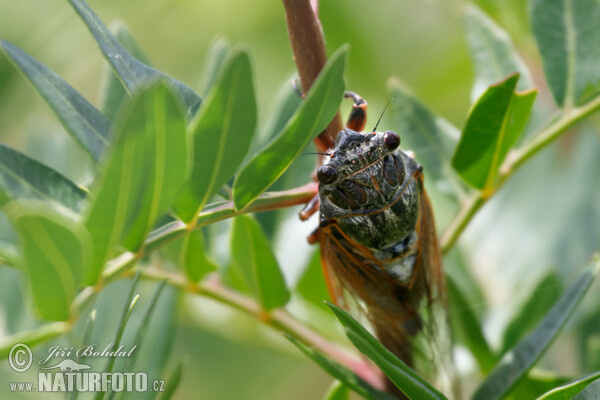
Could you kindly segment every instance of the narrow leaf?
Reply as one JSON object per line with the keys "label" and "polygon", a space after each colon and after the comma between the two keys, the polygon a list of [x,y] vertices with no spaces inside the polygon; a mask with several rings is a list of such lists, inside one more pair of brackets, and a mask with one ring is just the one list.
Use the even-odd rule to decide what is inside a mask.
{"label": "narrow leaf", "polygon": [[95,161],[99,160],[105,148],[109,145],[108,138],[108,133],[110,129],[110,121],[65,81],[48,68],[10,42],[0,40],[0,44],[9,58],[14,64],[34,86],[40,93],[58,117],[64,127],[71,135],[91,156]]}
{"label": "narrow leaf", "polygon": [[64,321],[70,318],[70,306],[76,295],[79,287],[82,274],[90,255],[91,243],[89,235],[75,215],[60,214],[45,203],[38,200],[23,199],[18,201],[12,201],[4,207],[17,233],[23,255],[23,269],[27,271],[35,306],[42,318],[55,321]]}
{"label": "narrow leaf", "polygon": [[303,353],[310,358],[333,377],[366,399],[371,400],[394,400],[393,396],[379,391],[357,376],[350,370],[326,357],[316,350],[308,347],[303,344],[297,339],[290,335],[286,334],[285,337],[289,340]]}
{"label": "narrow leaf", "polygon": [[218,78],[219,73],[222,69],[229,54],[230,54],[231,50],[229,43],[225,38],[220,37],[213,40],[210,45],[207,57],[205,62],[200,86],[203,90],[203,95],[206,96]]}
{"label": "narrow leaf", "polygon": [[175,207],[177,214],[186,221],[191,220],[206,203],[232,176],[247,153],[255,130],[256,120],[256,104],[251,66],[249,56],[246,51],[237,49],[231,54],[221,73],[218,81],[207,98],[206,103],[192,123],[191,127],[193,147],[193,167],[189,181]]}
{"label": "narrow leaf", "polygon": [[330,303],[329,306],[344,327],[348,337],[357,348],[362,353],[373,361],[384,373],[409,399],[446,399],[446,397],[431,385],[427,380],[420,376],[407,365],[388,350],[363,327],[345,311]]}
{"label": "narrow leaf", "polygon": [[465,17],[466,35],[470,53],[474,65],[475,79],[471,97],[474,103],[489,86],[516,72],[520,73],[520,80],[517,86],[518,91],[532,89],[530,74],[525,64],[517,54],[510,38],[505,31],[501,28],[489,17],[476,6],[469,4],[466,9]]}
{"label": "narrow leaf", "polygon": [[521,133],[528,119],[537,91],[518,93],[514,92],[519,77],[516,73],[503,81],[489,87],[473,107],[466,122],[460,141],[453,156],[452,163],[454,167],[467,183],[480,190],[493,188],[499,168],[506,155]]}
{"label": "narrow leaf", "polygon": [[10,198],[17,199],[29,198],[42,200],[64,206],[74,211],[79,211],[86,196],[85,192],[69,180],[54,170],[5,145],[0,144],[0,186]]}
{"label": "narrow leaf", "polygon": [[550,371],[541,370],[534,368],[515,385],[511,392],[511,397],[515,399],[536,399],[541,395],[559,386],[563,385],[571,379],[556,374]]}
{"label": "narrow leaf", "polygon": [[[104,72],[105,80],[103,85],[101,110],[110,120],[114,120],[117,114],[118,109],[129,96],[122,83],[116,74],[108,65]],[[118,21],[110,26],[116,40],[135,58],[145,64],[149,65],[149,61],[140,46],[124,23],[120,21]]]}
{"label": "narrow leaf", "polygon": [[185,179],[187,168],[187,155],[184,118],[176,100],[164,85],[160,84],[144,91],[134,101],[128,113],[123,114],[122,120],[115,123],[115,131],[117,138],[114,148],[100,174],[94,192],[95,196],[87,212],[86,225],[94,240],[94,252],[91,266],[86,275],[86,283],[94,284],[104,264],[113,251],[117,243],[122,239],[125,246],[134,251],[139,249],[157,218],[167,211],[178,195],[179,190]]}
{"label": "narrow leaf", "polygon": [[196,283],[203,279],[207,274],[218,269],[218,266],[207,256],[205,248],[202,230],[198,229],[188,233],[184,239],[183,249],[181,254],[182,256],[181,264],[183,265],[186,275],[190,281]]}
{"label": "narrow leaf", "polygon": [[476,360],[482,372],[487,373],[492,370],[496,362],[496,357],[492,352],[484,336],[479,322],[468,302],[459,285],[457,285],[451,275],[447,275],[447,282],[450,306],[449,309],[450,322],[454,332],[457,334],[457,340],[464,344],[469,350]]}
{"label": "narrow leaf", "polygon": [[241,272],[246,282],[254,295],[259,301],[263,309],[267,311],[283,306],[290,300],[290,294],[286,286],[284,278],[280,270],[279,265],[271,248],[271,244],[257,221],[249,215],[240,215],[233,220],[231,244],[232,257],[237,269]]}
{"label": "narrow leaf", "polygon": [[137,251],[142,245],[145,238],[149,234],[158,218],[167,212],[177,198],[180,190],[186,179],[188,168],[188,155],[185,119],[177,101],[165,85],[161,84],[144,92],[137,100],[129,116],[123,125],[121,135],[133,136],[138,134],[142,141],[136,151],[144,157],[144,166],[141,172],[141,190],[137,193],[138,199],[138,204],[131,203],[130,215],[136,218],[125,228],[129,231],[121,243],[131,251]]}
{"label": "narrow leaf", "polygon": [[14,267],[18,267],[19,261],[18,240],[15,232],[2,208],[12,199],[4,192],[4,190],[0,184],[0,265],[6,265]]}
{"label": "narrow leaf", "polygon": [[475,392],[474,400],[490,400],[503,398],[538,360],[558,334],[561,329],[572,314],[592,283],[600,268],[600,261],[596,261],[582,273],[562,296],[540,323],[535,330],[504,356],[501,361]]}
{"label": "narrow leaf", "polygon": [[[86,319],[84,327],[82,331],[83,333],[79,342],[79,348],[83,348],[84,346],[88,346],[91,341],[91,337],[96,320],[97,310],[93,308],[88,315]],[[81,355],[76,355],[75,361],[79,363],[84,363],[87,356],[85,353]]]}
{"label": "narrow leaf", "polygon": [[542,318],[549,311],[559,298],[563,289],[562,282],[556,272],[552,271],[540,281],[517,315],[509,324],[505,330],[501,354],[503,354],[512,348],[528,333],[533,329]]}
{"label": "narrow leaf", "polygon": [[[141,275],[141,271],[138,271],[132,280],[132,281],[120,318],[118,327],[113,341],[115,350],[119,348],[126,327],[136,304],[139,299],[139,295],[134,294]],[[117,357],[110,357],[103,372],[108,373],[112,372],[116,358]],[[101,392],[97,392],[94,397],[95,400],[103,399],[105,393]]]}
{"label": "narrow leaf", "polygon": [[562,107],[570,107],[582,104],[600,92],[600,49],[596,46],[600,41],[600,4],[594,0],[532,0],[530,11],[531,26],[542,57],[542,62],[547,82],[557,104]]}
{"label": "narrow leaf", "polygon": [[574,400],[595,400],[600,398],[600,377],[587,386],[572,399]]}
{"label": "narrow leaf", "polygon": [[339,381],[335,380],[326,394],[323,400],[349,400],[349,392],[348,387]]}
{"label": "narrow leaf", "polygon": [[600,379],[600,371],[585,377],[555,388],[544,394],[537,399],[540,400],[568,400],[574,398],[574,396],[583,390],[587,386],[594,381]]}
{"label": "narrow leaf", "polygon": [[191,88],[179,81],[139,61],[124,48],[110,32],[101,20],[84,0],[69,0],[75,10],[85,23],[97,42],[106,60],[110,63],[130,94],[135,94],[146,87],[149,82],[153,82],[159,79],[163,79],[185,106],[187,121],[191,120],[200,106],[202,99]]}
{"label": "narrow leaf", "polygon": [[414,95],[410,89],[397,79],[392,79],[388,84],[392,99],[391,106],[395,120],[394,124],[395,130],[400,136],[402,140],[402,147],[414,151],[416,159],[424,168],[427,174],[427,180],[433,180],[437,189],[456,198],[462,189],[459,184],[456,174],[450,164],[451,158],[456,146],[459,136],[459,130],[442,118],[437,116],[429,109]]}
{"label": "narrow leaf", "polygon": [[133,342],[136,346],[136,352],[128,357],[123,367],[123,371],[133,371],[134,366],[147,333],[150,322],[161,294],[167,282],[166,280],[162,280],[157,286],[149,304],[139,325]]}
{"label": "narrow leaf", "polygon": [[160,400],[168,400],[172,398],[176,390],[180,383],[183,372],[183,362],[179,362],[171,374],[166,382],[165,391],[159,396]]}
{"label": "narrow leaf", "polygon": [[282,131],[261,151],[252,157],[241,169],[234,182],[233,189],[234,202],[236,209],[241,210],[253,201],[279,178],[308,143],[324,130],[334,117],[341,101],[345,85],[343,76],[345,69],[347,54],[347,47],[342,47],[334,52],[319,74],[298,110]]}

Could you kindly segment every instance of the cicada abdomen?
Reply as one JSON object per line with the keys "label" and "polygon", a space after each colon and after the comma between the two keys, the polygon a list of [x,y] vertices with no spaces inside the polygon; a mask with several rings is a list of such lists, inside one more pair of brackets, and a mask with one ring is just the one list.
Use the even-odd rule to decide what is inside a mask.
{"label": "cicada abdomen", "polygon": [[[381,343],[411,367],[446,388],[451,386],[450,340],[446,320],[446,288],[431,205],[423,185],[423,172],[412,156],[400,149],[400,137],[392,131],[361,133],[366,121],[366,102],[353,92],[346,92],[346,97],[354,99],[354,106],[346,129],[338,133],[334,149],[330,149],[323,165],[318,169],[320,224],[312,240],[320,243],[324,272],[332,298],[339,304],[345,306],[345,292],[363,309]],[[311,202],[300,216],[305,220],[316,208],[316,202]]]}

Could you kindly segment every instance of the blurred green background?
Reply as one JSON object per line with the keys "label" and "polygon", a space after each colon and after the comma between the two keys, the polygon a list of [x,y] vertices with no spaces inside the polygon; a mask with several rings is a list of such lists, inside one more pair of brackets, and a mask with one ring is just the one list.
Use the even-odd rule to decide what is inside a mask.
{"label": "blurred green background", "polygon": [[[474,301],[471,306],[483,314],[485,331],[493,345],[499,344],[503,327],[540,278],[549,271],[555,271],[568,283],[600,244],[600,151],[597,116],[567,135],[526,165],[477,216],[460,242],[465,263],[483,289],[486,304]],[[394,75],[406,83],[435,111],[461,129],[469,109],[473,73],[464,36],[463,12],[466,2],[445,0],[397,1],[322,0],[319,11],[329,53],[344,43],[352,45],[347,78],[348,88],[361,94],[369,103],[371,125],[389,98],[387,82]],[[169,292],[160,303],[166,310],[153,320],[154,340],[171,342],[170,357],[148,356],[148,368],[155,364],[169,371],[179,360],[184,361],[184,374],[176,398],[225,399],[312,399],[321,397],[332,380],[275,332],[251,319],[209,301]],[[209,1],[187,0],[89,0],[89,4],[107,24],[122,19],[139,42],[154,66],[203,93],[199,85],[210,42],[216,37],[225,37],[231,44],[248,46],[253,56],[259,111],[259,127],[265,124],[280,86],[287,85],[294,66],[286,30],[283,6],[279,1],[252,2],[236,0]],[[107,66],[90,34],[65,0],[4,0],[0,2],[0,38],[11,41],[56,72],[95,105],[100,105],[101,89]],[[0,55],[0,140],[51,166],[77,182],[89,183],[91,163],[65,132],[45,102],[7,60]],[[572,323],[571,328],[542,360],[542,365],[568,375],[600,368],[600,357],[592,358],[600,348],[600,313],[595,288]],[[554,105],[545,87],[535,43],[528,29],[527,2],[519,0],[483,0],[475,2],[510,34],[540,90],[538,106],[549,114]],[[306,244],[304,238],[316,222],[302,223],[295,217],[298,208],[260,219],[268,229],[289,284],[296,282],[314,250]],[[29,310],[27,292],[17,271],[0,266],[0,337],[35,326],[36,318]],[[128,286],[118,281],[104,293],[105,339],[115,331],[108,316],[119,314]],[[223,265],[228,264],[228,223],[214,225],[208,230],[212,254]],[[291,178],[282,184],[286,189],[308,181],[315,160],[301,157]],[[448,207],[443,198],[433,197],[440,231],[456,210]],[[17,378],[4,362],[0,364],[0,389]],[[473,371],[473,361],[462,351],[457,360],[466,375]],[[381,130],[394,129],[389,112],[383,119]],[[328,316],[319,314],[324,326],[334,324]],[[307,316],[301,304],[296,312]],[[48,346],[42,345],[39,351],[44,354]],[[341,110],[347,116],[348,103]]]}

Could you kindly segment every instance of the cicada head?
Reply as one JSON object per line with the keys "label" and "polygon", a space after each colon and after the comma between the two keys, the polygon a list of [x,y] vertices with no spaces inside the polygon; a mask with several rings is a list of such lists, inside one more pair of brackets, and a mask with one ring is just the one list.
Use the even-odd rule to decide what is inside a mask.
{"label": "cicada head", "polygon": [[392,131],[363,133],[345,129],[338,134],[335,147],[317,172],[322,217],[328,220],[335,220],[344,232],[357,242],[371,248],[386,249],[397,244],[413,233],[418,218],[419,204],[419,185],[415,177],[420,168],[413,158],[399,148],[401,138]]}

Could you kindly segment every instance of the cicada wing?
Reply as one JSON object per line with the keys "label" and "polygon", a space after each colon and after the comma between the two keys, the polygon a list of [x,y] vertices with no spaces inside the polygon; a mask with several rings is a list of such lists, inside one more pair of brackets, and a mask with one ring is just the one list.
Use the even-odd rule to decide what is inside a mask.
{"label": "cicada wing", "polygon": [[415,342],[416,351],[420,353],[424,365],[418,366],[421,370],[431,368],[430,372],[425,374],[431,377],[435,376],[437,387],[448,393],[456,393],[457,389],[452,357],[452,342],[448,319],[447,307],[448,307],[446,281],[442,266],[442,259],[437,238],[432,207],[426,191],[422,187],[421,194],[421,210],[418,235],[419,239],[419,249],[416,263],[415,271],[423,271],[426,284],[427,301],[423,303],[419,313],[423,322],[423,333]]}
{"label": "cicada wing", "polygon": [[387,272],[382,264],[369,249],[353,241],[334,223],[321,228],[320,241],[323,267],[329,289],[338,304],[346,304],[344,290],[357,300],[374,330],[380,342],[402,360],[422,374],[439,383],[439,387],[452,389],[453,373],[451,358],[451,340],[447,322],[445,277],[444,277],[431,206],[426,194],[422,192],[421,216],[418,223],[419,247],[412,279],[409,284],[401,282]]}

